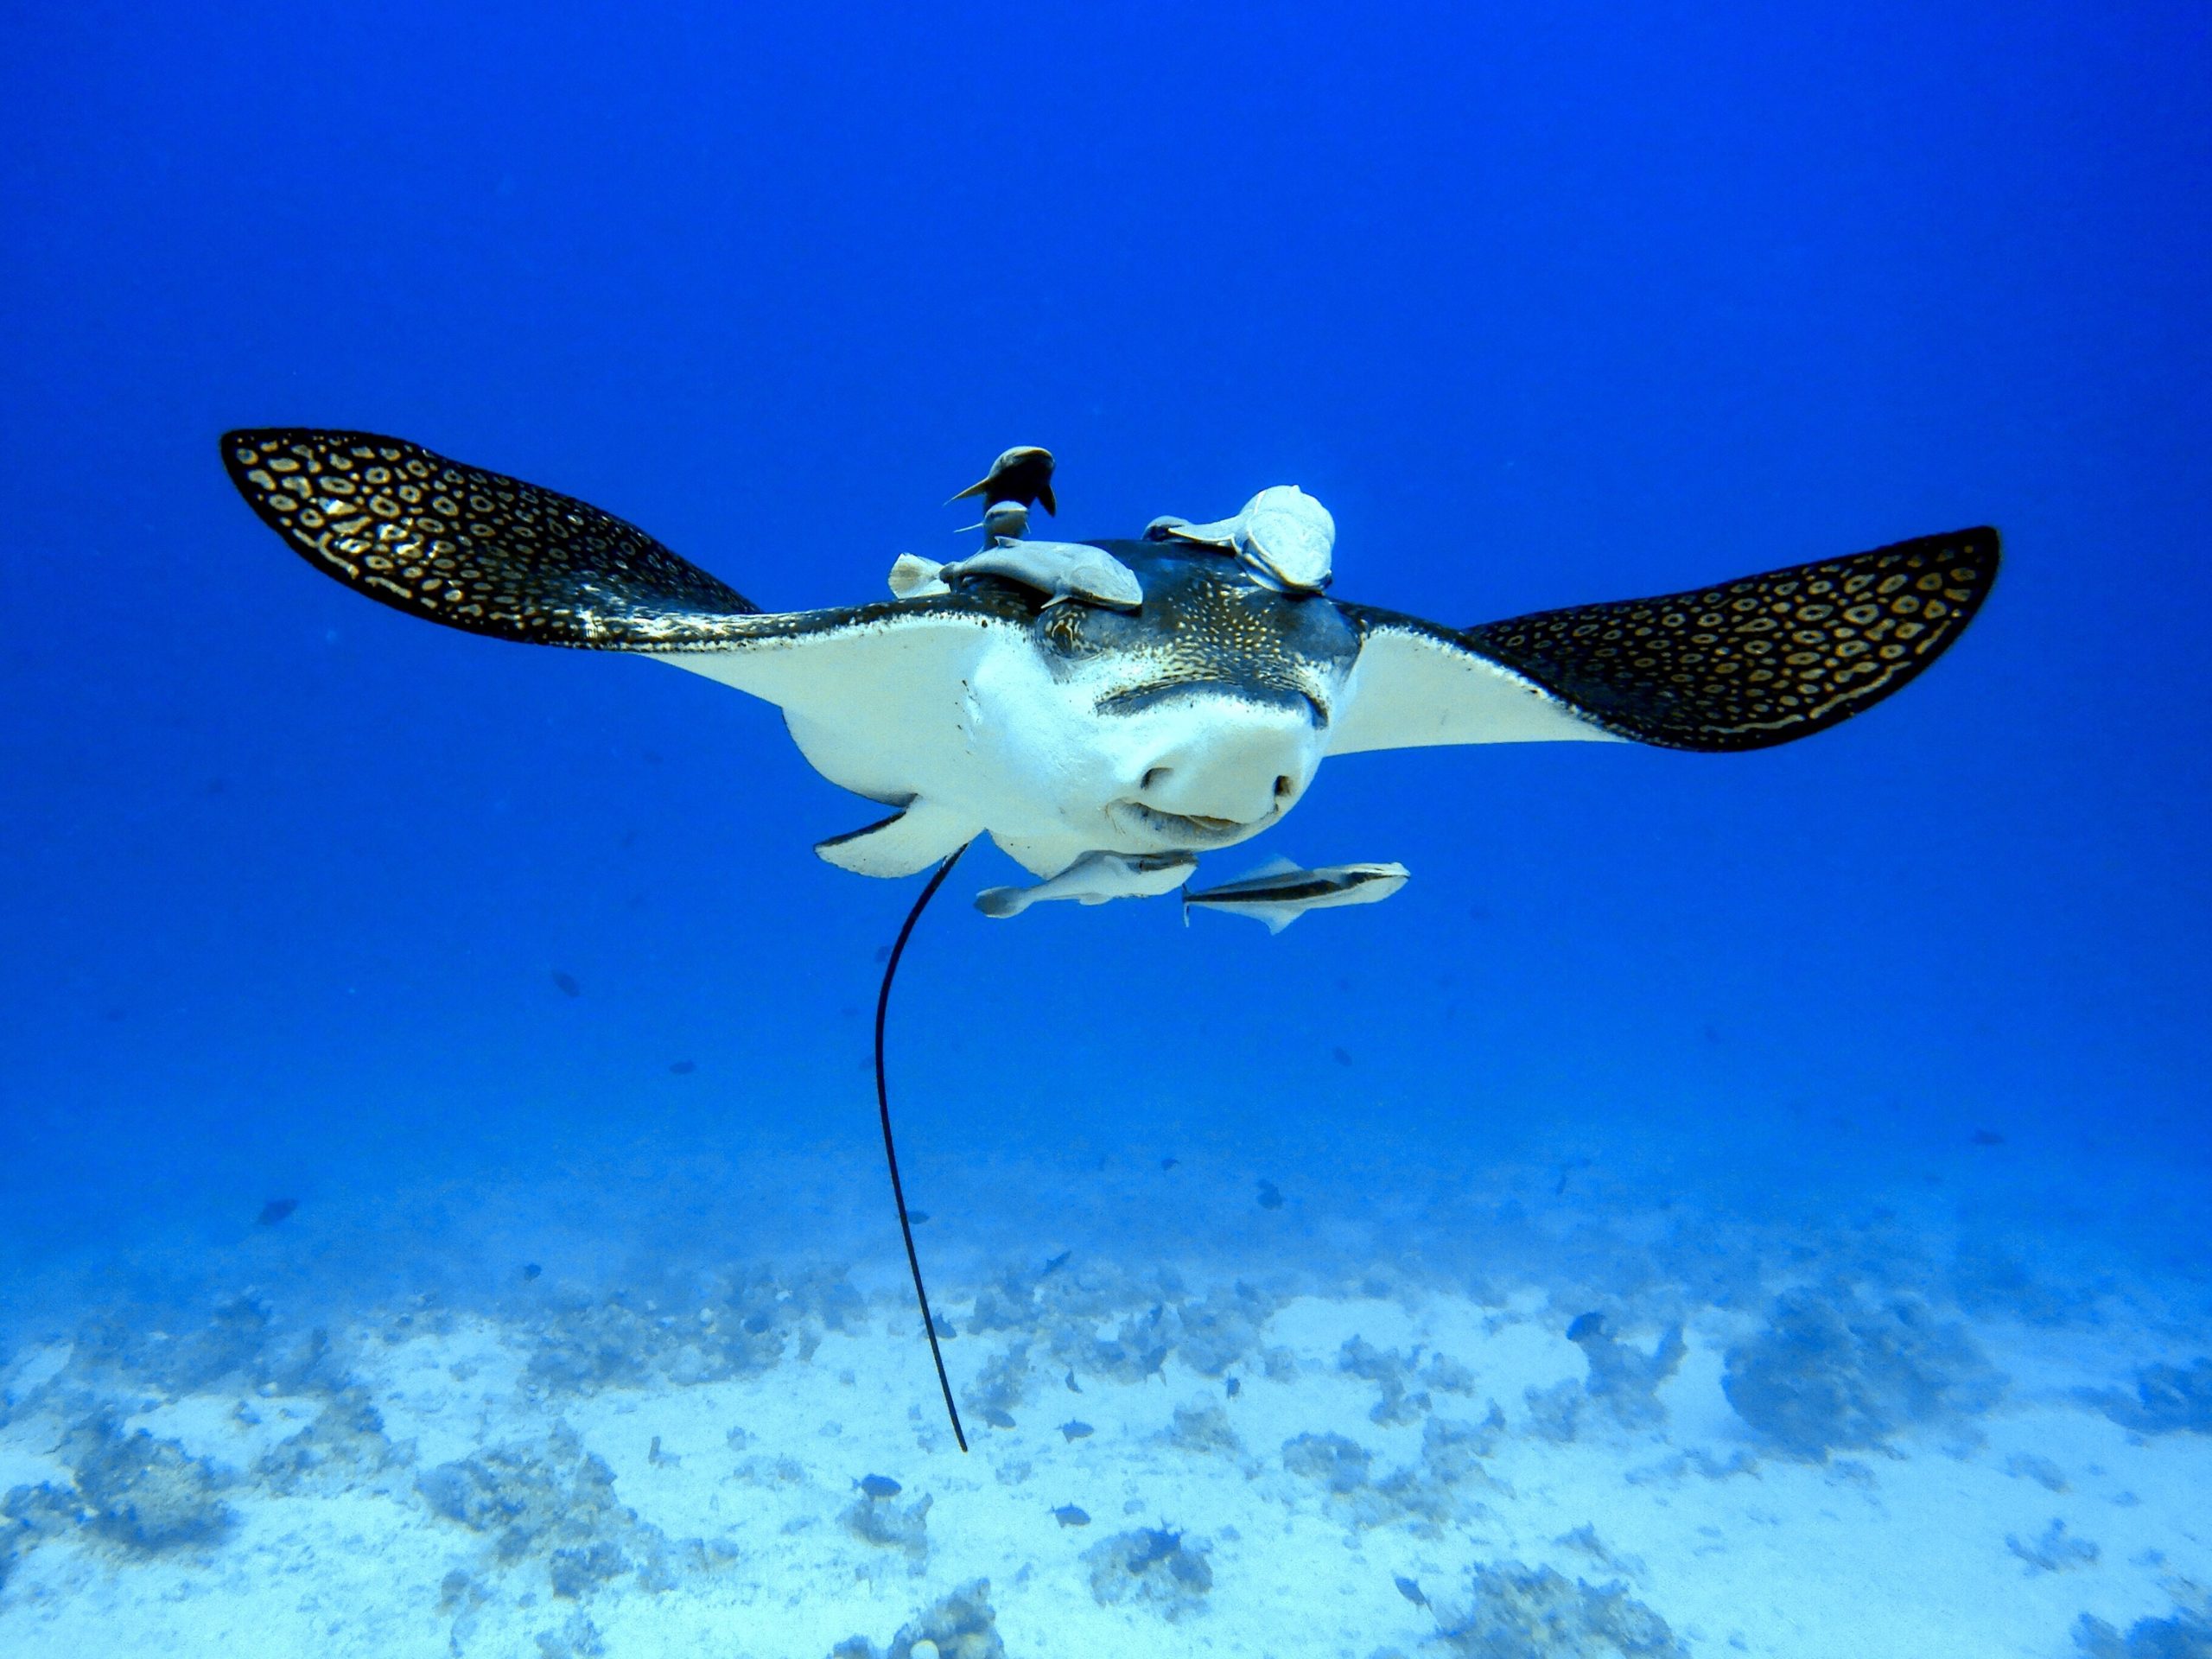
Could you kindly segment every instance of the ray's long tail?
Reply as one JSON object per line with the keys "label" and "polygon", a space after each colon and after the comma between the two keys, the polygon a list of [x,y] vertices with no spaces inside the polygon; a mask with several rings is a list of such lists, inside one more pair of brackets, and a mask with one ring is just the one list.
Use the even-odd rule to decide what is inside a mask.
{"label": "ray's long tail", "polygon": [[887,1017],[893,981],[906,947],[923,912],[969,843],[964,843],[944,859],[927,882],[905,920],[888,957],[880,991],[874,1026],[874,1072],[881,1130],[893,1196],[924,1326],[947,1412],[960,1449],[964,1454],[969,1448],[950,1385],[919,1264],[897,1162],[888,1103],[885,1055]]}

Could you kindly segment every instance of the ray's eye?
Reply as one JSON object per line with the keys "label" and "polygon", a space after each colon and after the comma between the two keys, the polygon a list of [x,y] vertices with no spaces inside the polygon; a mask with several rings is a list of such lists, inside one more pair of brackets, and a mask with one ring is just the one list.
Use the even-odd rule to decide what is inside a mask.
{"label": "ray's eye", "polygon": [[1082,608],[1073,603],[1049,606],[1041,621],[1045,640],[1056,651],[1065,655],[1080,655],[1085,649]]}

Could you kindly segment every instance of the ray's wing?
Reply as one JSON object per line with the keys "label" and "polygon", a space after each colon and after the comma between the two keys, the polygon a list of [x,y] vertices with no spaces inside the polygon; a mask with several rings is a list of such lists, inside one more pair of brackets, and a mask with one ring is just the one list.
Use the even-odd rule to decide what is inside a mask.
{"label": "ray's wing", "polygon": [[530,643],[611,649],[679,645],[719,636],[731,619],[759,613],[759,607],[631,524],[566,495],[452,461],[404,440],[350,431],[276,429],[229,432],[221,442],[231,480],[259,517],[315,567],[378,602],[458,629]]}
{"label": "ray's wing", "polygon": [[1554,741],[1617,741],[1616,735],[1540,683],[1475,648],[1465,633],[1417,618],[1339,601],[1338,607],[1361,632],[1361,645],[1347,695],[1333,715],[1327,752],[1332,755],[1388,749],[1449,745]]}
{"label": "ray's wing", "polygon": [[1440,744],[1611,738],[1691,751],[1728,752],[1767,747],[1827,729],[1903,688],[1955,641],[1986,598],[1999,565],[1999,537],[1986,526],[1904,542],[1852,556],[1800,565],[1676,594],[1547,611],[1457,631],[1393,613],[1344,606],[1364,635],[1349,710],[1338,721],[1332,753]]}
{"label": "ray's wing", "polygon": [[569,496],[450,460],[404,440],[351,431],[273,429],[229,432],[221,442],[231,479],[259,517],[315,566],[374,601],[448,626],[524,643],[646,653],[778,703],[807,757],[834,782],[889,804],[910,801],[931,761],[957,742],[953,695],[990,628],[1020,621],[1020,607],[986,597],[957,595],[780,613],[769,613],[629,524]]}

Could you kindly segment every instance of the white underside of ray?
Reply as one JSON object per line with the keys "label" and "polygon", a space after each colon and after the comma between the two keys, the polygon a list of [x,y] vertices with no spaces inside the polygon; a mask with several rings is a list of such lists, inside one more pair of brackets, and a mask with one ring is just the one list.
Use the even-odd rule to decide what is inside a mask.
{"label": "white underside of ray", "polygon": [[1281,772],[1298,780],[1289,801],[1300,796],[1324,754],[1438,745],[1553,741],[1623,741],[1521,676],[1450,641],[1386,622],[1371,627],[1325,731],[1278,705],[1215,684],[1154,702],[1132,713],[1100,714],[1101,697],[1129,688],[1111,659],[1055,673],[1025,627],[977,614],[894,613],[860,622],[824,618],[819,628],[716,648],[650,654],[778,705],[803,756],[830,782],[902,812],[821,843],[823,857],[855,873],[893,877],[921,870],[982,832],[1032,873],[1050,879],[1088,854],[1215,850],[1251,838],[1288,810],[1245,791],[1234,809],[1211,799],[1157,798],[1164,788],[1208,790],[1243,769],[1268,784]]}
{"label": "white underside of ray", "polygon": [[1528,679],[1478,653],[1418,631],[1384,625],[1371,628],[1363,644],[1345,699],[1328,734],[1331,755],[1419,747],[1540,741],[1624,741]]}
{"label": "white underside of ray", "polygon": [[906,810],[880,824],[826,842],[818,849],[827,861],[858,873],[883,877],[911,874],[950,854],[987,827],[978,805],[963,801],[960,782],[973,772],[972,739],[963,709],[973,680],[998,631],[977,618],[955,615],[892,618],[715,649],[649,653],[659,659],[776,704],[804,757],[828,780],[868,799]]}
{"label": "white underside of ray", "polygon": [[[823,857],[861,874],[893,875],[920,869],[983,831],[1033,874],[1051,878],[1090,852],[1148,853],[1230,846],[1267,829],[1279,811],[1210,831],[1162,828],[1129,804],[1162,754],[1232,753],[1254,728],[1284,720],[1281,710],[1244,703],[1229,694],[1166,701],[1134,714],[1103,715],[1096,709],[1103,686],[1084,673],[1053,675],[1024,629],[988,619],[959,615],[893,615],[881,620],[720,648],[650,654],[778,705],[803,756],[830,781],[874,801],[906,809],[903,817],[825,842]],[[1324,734],[1308,732],[1309,776]]]}

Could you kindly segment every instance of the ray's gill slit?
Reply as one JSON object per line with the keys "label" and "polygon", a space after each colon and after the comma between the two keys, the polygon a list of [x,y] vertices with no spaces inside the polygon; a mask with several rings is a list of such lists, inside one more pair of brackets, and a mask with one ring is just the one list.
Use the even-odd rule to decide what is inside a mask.
{"label": "ray's gill slit", "polygon": [[912,906],[891,950],[880,988],[874,1026],[874,1076],[884,1150],[902,1236],[913,1280],[921,1317],[946,1409],[960,1450],[964,1455],[969,1449],[948,1378],[918,1261],[897,1161],[888,1103],[885,1056],[887,1018],[893,981],[906,947],[920,917],[970,842],[964,842],[941,862]]}

